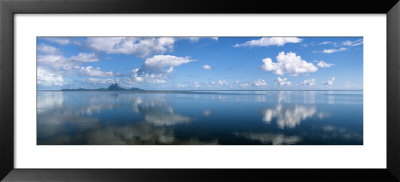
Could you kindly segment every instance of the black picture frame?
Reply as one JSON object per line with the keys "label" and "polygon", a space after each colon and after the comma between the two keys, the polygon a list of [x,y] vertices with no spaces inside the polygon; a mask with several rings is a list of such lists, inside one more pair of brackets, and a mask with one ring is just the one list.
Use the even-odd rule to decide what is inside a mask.
{"label": "black picture frame", "polygon": [[[7,181],[226,181],[230,180],[251,181],[381,181],[400,181],[400,126],[399,119],[400,63],[400,3],[396,0],[377,1],[373,0],[305,0],[301,1],[287,0],[221,0],[217,1],[207,0],[78,0],[0,0],[0,118],[0,179]],[[14,162],[14,18],[14,14],[30,14],[32,13],[66,13],[70,14],[105,13],[199,13],[236,13],[240,14],[255,13],[313,13],[316,17],[320,13],[379,13],[387,15],[387,169],[381,169],[14,169]]]}

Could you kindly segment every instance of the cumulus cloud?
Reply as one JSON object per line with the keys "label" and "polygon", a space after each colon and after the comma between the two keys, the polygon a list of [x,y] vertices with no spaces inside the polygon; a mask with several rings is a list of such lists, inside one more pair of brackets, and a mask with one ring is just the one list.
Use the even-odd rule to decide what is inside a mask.
{"label": "cumulus cloud", "polygon": [[298,43],[302,41],[303,40],[296,37],[263,37],[263,38],[255,40],[248,41],[244,43],[240,44],[235,44],[234,47],[249,47],[268,46],[272,46],[274,45],[278,46],[282,46],[288,43]]}
{"label": "cumulus cloud", "polygon": [[218,80],[218,84],[221,85],[228,85],[228,82],[225,80]]}
{"label": "cumulus cloud", "polygon": [[66,68],[70,68],[72,66],[72,62],[68,61],[68,58],[65,57],[61,55],[55,54],[52,54],[48,55],[38,55],[37,57],[37,61],[39,66],[42,65],[56,69]]}
{"label": "cumulus cloud", "polygon": [[273,62],[271,58],[266,58],[261,61],[264,63],[261,67],[262,70],[267,71],[274,71],[275,74],[279,75],[283,75],[286,73],[292,76],[297,76],[300,74],[302,74],[311,72],[315,72],[319,69],[311,63],[301,59],[301,57],[296,55],[296,53],[290,52],[286,54],[283,52],[281,52],[276,56],[277,62]]}
{"label": "cumulus cloud", "polygon": [[341,52],[347,50],[347,48],[343,47],[342,47],[338,49],[325,49],[321,51],[312,51],[315,53],[324,53],[329,54],[337,52]]}
{"label": "cumulus cloud", "polygon": [[194,61],[188,57],[178,57],[170,55],[157,55],[150,58],[147,58],[145,62],[145,66],[156,69],[161,69],[165,67],[169,67],[169,68],[178,66],[182,64],[188,63]]}
{"label": "cumulus cloud", "polygon": [[76,56],[73,56],[69,58],[70,61],[85,62],[97,62],[99,60],[97,56],[95,55],[97,54],[91,53],[80,53]]}
{"label": "cumulus cloud", "polygon": [[335,77],[330,77],[332,78],[328,80],[325,82],[325,86],[326,85],[332,86],[334,83]]}
{"label": "cumulus cloud", "polygon": [[271,109],[265,109],[263,112],[263,116],[262,120],[268,124],[270,124],[274,118],[276,118],[276,122],[278,126],[280,129],[289,128],[293,128],[300,124],[301,122],[302,121],[315,115],[317,111],[315,107],[296,106],[292,107],[284,107],[281,105],[279,105],[275,107],[277,108]]}
{"label": "cumulus cloud", "polygon": [[173,49],[174,44],[175,40],[174,38],[165,37],[155,38],[148,38],[126,37],[115,37],[109,38],[111,37],[103,38],[98,37],[94,38],[87,38],[87,46],[92,49],[110,54],[125,54],[129,55],[131,54],[140,57],[147,57],[156,54],[161,54]]}
{"label": "cumulus cloud", "polygon": [[277,81],[277,85],[280,86],[290,86],[292,83],[288,81],[287,82],[287,78],[282,78],[278,77],[276,81]]}
{"label": "cumulus cloud", "polygon": [[256,86],[267,86],[267,82],[264,80],[257,80],[253,82],[253,85]]}
{"label": "cumulus cloud", "polygon": [[97,56],[93,53],[79,53],[78,55],[69,57],[64,57],[63,55],[59,54],[48,54],[38,55],[37,58],[38,67],[44,67],[49,70],[58,74],[64,74],[74,70],[79,69],[82,64],[89,62],[95,62],[99,60]]}
{"label": "cumulus cloud", "polygon": [[79,71],[82,74],[90,76],[105,77],[110,77],[118,75],[112,72],[107,72],[103,71],[98,67],[95,68],[91,66],[86,66],[88,67],[81,67]]}
{"label": "cumulus cloud", "polygon": [[88,62],[96,62],[99,60],[97,56],[93,53],[79,53],[78,55],[69,57],[64,57],[63,55],[59,54],[54,54],[38,55],[37,60],[39,64],[41,64],[54,68],[59,68],[70,69],[80,64]]}
{"label": "cumulus cloud", "polygon": [[203,69],[205,69],[209,70],[213,68],[212,66],[208,65],[203,65]]}
{"label": "cumulus cloud", "polygon": [[173,71],[175,67],[188,63],[195,61],[189,57],[178,57],[170,55],[156,55],[154,56],[146,59],[144,64],[139,68],[133,69],[131,73],[131,77],[133,81],[138,82],[147,81],[145,82],[161,83],[165,83],[165,79],[167,75]]}
{"label": "cumulus cloud", "polygon": [[200,87],[200,83],[198,82],[194,82],[193,85],[193,87],[198,88]]}
{"label": "cumulus cloud", "polygon": [[301,85],[306,86],[315,86],[316,85],[315,81],[317,80],[315,79],[307,79],[309,80],[304,80]]}
{"label": "cumulus cloud", "polygon": [[250,86],[250,84],[246,82],[239,82],[239,86],[242,87],[246,87]]}
{"label": "cumulus cloud", "polygon": [[131,76],[133,81],[136,82],[140,82],[144,81],[144,77],[143,79],[140,75],[139,77],[139,68],[135,68],[137,69],[133,69],[131,72]]}
{"label": "cumulus cloud", "polygon": [[37,47],[37,51],[41,53],[48,54],[54,54],[58,52],[59,50],[56,48],[52,46],[44,44],[41,44]]}
{"label": "cumulus cloud", "polygon": [[323,68],[327,68],[333,66],[333,64],[327,63],[323,61],[319,61],[317,65],[319,67]]}
{"label": "cumulus cloud", "polygon": [[363,40],[361,39],[357,39],[359,40],[352,41],[346,40],[348,41],[344,41],[341,43],[345,46],[352,46],[350,47],[358,46],[363,44]]}
{"label": "cumulus cloud", "polygon": [[38,85],[47,86],[61,86],[64,84],[64,80],[62,76],[53,72],[50,70],[40,67],[38,67],[37,70],[37,83]]}
{"label": "cumulus cloud", "polygon": [[[59,51],[55,51],[52,47],[41,47],[37,57],[38,71],[38,84],[45,86],[60,86],[65,85],[63,78],[64,75],[70,74],[75,71],[80,72],[84,74],[86,73],[90,76],[97,76],[93,74],[99,74],[101,71],[90,67],[85,70],[80,68],[84,64],[90,62],[95,62],[100,61],[96,54],[92,53],[80,53],[77,55],[66,57]],[[95,71],[96,73],[92,72]],[[103,73],[106,74],[106,72]]]}

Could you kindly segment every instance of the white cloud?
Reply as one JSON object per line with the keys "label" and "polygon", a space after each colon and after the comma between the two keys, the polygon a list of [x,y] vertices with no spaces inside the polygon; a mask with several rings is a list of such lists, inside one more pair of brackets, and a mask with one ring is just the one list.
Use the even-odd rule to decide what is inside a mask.
{"label": "white cloud", "polygon": [[72,42],[68,39],[66,38],[45,38],[45,40],[56,43],[62,45],[66,45]]}
{"label": "white cloud", "polygon": [[300,74],[311,72],[315,72],[319,69],[311,63],[301,59],[301,57],[296,55],[296,53],[290,52],[286,54],[284,52],[280,52],[276,57],[277,61],[276,63],[272,62],[272,58],[266,58],[261,61],[264,63],[261,67],[262,70],[267,71],[275,71],[275,74],[279,75],[283,75],[287,73],[292,76],[296,76]]}
{"label": "white cloud", "polygon": [[332,86],[334,83],[335,77],[333,77],[324,83],[326,84],[324,85],[327,85]]}
{"label": "white cloud", "polygon": [[351,47],[362,45],[363,44],[363,40],[361,39],[353,41],[346,40],[348,41],[344,41],[341,43],[345,46],[353,46]]}
{"label": "white cloud", "polygon": [[250,84],[246,82],[239,82],[240,87],[246,87],[250,86]]}
{"label": "white cloud", "polygon": [[156,68],[160,69],[166,67],[173,67],[178,66],[182,64],[188,63],[194,61],[188,57],[178,57],[170,55],[157,55],[146,59],[145,64],[147,66],[152,68]]}
{"label": "white cloud", "polygon": [[267,86],[267,82],[264,80],[257,80],[255,81],[254,81],[253,85],[256,86]]}
{"label": "white cloud", "polygon": [[116,75],[116,74],[112,72],[108,72],[102,71],[99,67],[93,68],[92,66],[89,66],[85,67],[81,67],[79,71],[82,75],[83,74],[90,76],[107,77],[117,76]]}
{"label": "white cloud", "polygon": [[178,82],[177,87],[183,88],[188,87],[186,86],[188,85],[179,83]]}
{"label": "white cloud", "polygon": [[313,116],[317,111],[315,107],[296,106],[292,107],[284,107],[281,105],[279,105],[275,107],[277,108],[271,109],[265,109],[263,112],[263,118],[262,120],[268,124],[270,124],[273,119],[276,118],[276,122],[279,128],[283,129],[286,128],[293,128],[300,124],[302,120],[304,120]]}
{"label": "white cloud", "polygon": [[56,71],[60,73],[67,71],[69,71],[75,69],[79,69],[81,64],[88,62],[95,62],[99,60],[97,56],[93,53],[79,53],[78,55],[69,57],[64,57],[63,55],[59,54],[50,54],[38,55],[37,58],[38,66],[44,66],[53,71]]}
{"label": "white cloud", "polygon": [[56,48],[55,47],[43,44],[41,44],[37,47],[37,51],[42,53],[49,54],[54,54],[58,52],[59,50]]}
{"label": "white cloud", "polygon": [[343,48],[335,49],[325,49],[322,51],[314,51],[312,52],[319,53],[324,53],[329,54],[337,52],[341,52],[347,50],[347,48],[341,47]]}
{"label": "white cloud", "polygon": [[140,82],[144,81],[144,78],[140,77],[138,73],[139,72],[139,68],[135,68],[137,69],[134,69],[130,72],[132,72],[132,80],[135,82]]}
{"label": "white cloud", "polygon": [[53,72],[50,70],[40,67],[38,67],[37,70],[37,83],[38,85],[47,86],[61,86],[65,83],[64,82],[62,75],[57,74]]}
{"label": "white cloud", "polygon": [[197,42],[202,38],[208,38],[212,40],[218,41],[218,37],[188,37],[184,39],[190,40],[188,41],[195,43],[193,42]]}
{"label": "white cloud", "polygon": [[63,76],[73,74],[79,73],[84,74],[91,76],[98,76],[103,75],[114,76],[118,74],[103,72],[98,68],[95,69],[91,67],[81,68],[82,65],[89,62],[95,62],[99,61],[97,55],[93,53],[80,53],[76,55],[70,57],[66,57],[62,55],[60,51],[54,51],[54,49],[47,47],[41,47],[43,51],[38,53],[37,59],[38,69],[38,84],[46,86],[61,86],[70,84],[63,80]]}
{"label": "white cloud", "polygon": [[65,66],[67,66],[62,63],[64,63],[68,64],[67,60],[64,56],[55,54],[52,54],[48,55],[38,55],[37,58],[38,65],[43,64],[47,66],[56,67],[56,68]]}
{"label": "white cloud", "polygon": [[107,78],[106,79],[96,78],[89,78],[86,80],[84,81],[91,84],[96,84],[97,86],[97,84],[109,86],[108,85],[115,83],[115,80]]}
{"label": "white cloud", "polygon": [[296,37],[272,37],[266,38],[268,37],[263,37],[263,38],[255,40],[248,41],[242,44],[235,44],[234,47],[247,47],[266,46],[271,46],[275,45],[278,46],[282,46],[286,44],[287,43],[298,43],[302,41],[303,40]]}
{"label": "white cloud", "polygon": [[133,81],[138,82],[147,81],[145,82],[160,83],[165,83],[165,79],[167,75],[171,73],[174,69],[174,67],[178,66],[195,61],[195,60],[192,59],[188,57],[178,57],[170,55],[156,55],[154,56],[146,59],[145,63],[139,68],[134,69],[132,70],[132,74],[131,76]]}
{"label": "white cloud", "polygon": [[74,62],[74,61],[79,62],[95,62],[99,60],[97,56],[93,53],[80,53],[76,56],[72,56],[68,58],[64,57],[63,55],[57,54],[42,55],[38,55],[38,62],[48,64],[55,64],[55,63],[59,64],[63,63],[66,64]]}
{"label": "white cloud", "polygon": [[333,43],[329,41],[325,41],[320,43],[318,44],[320,45],[324,45],[331,44]]}
{"label": "white cloud", "polygon": [[288,79],[286,78],[281,79],[279,76],[276,81],[277,81],[277,85],[282,86],[290,86],[292,83],[286,80]]}
{"label": "white cloud", "polygon": [[95,55],[97,54],[91,53],[80,53],[76,56],[73,56],[69,58],[70,61],[87,62],[97,62],[99,60],[97,56]]}
{"label": "white cloud", "polygon": [[147,82],[154,83],[165,83],[166,75],[167,74],[162,74],[146,73],[142,79],[143,79]]}
{"label": "white cloud", "polygon": [[190,42],[197,42],[201,39],[198,37],[191,37],[187,38]]}
{"label": "white cloud", "polygon": [[315,81],[317,80],[315,79],[307,79],[309,80],[304,80],[302,83],[303,86],[315,86],[316,85]]}
{"label": "white cloud", "polygon": [[218,84],[221,85],[228,85],[228,82],[225,80],[218,80]]}
{"label": "white cloud", "polygon": [[319,67],[323,68],[327,68],[333,66],[333,64],[327,63],[323,61],[319,61],[317,65]]}
{"label": "white cloud", "polygon": [[92,49],[104,52],[108,54],[131,54],[135,55],[139,57],[147,57],[156,54],[164,53],[168,51],[173,49],[174,44],[175,40],[174,38],[165,37],[155,38],[146,38],[124,37],[115,37],[111,38],[107,37],[108,38],[87,38],[87,46]]}
{"label": "white cloud", "polygon": [[193,82],[193,87],[198,88],[200,87],[200,83],[198,82]]}
{"label": "white cloud", "polygon": [[209,70],[213,68],[212,66],[208,65],[203,65],[203,68]]}

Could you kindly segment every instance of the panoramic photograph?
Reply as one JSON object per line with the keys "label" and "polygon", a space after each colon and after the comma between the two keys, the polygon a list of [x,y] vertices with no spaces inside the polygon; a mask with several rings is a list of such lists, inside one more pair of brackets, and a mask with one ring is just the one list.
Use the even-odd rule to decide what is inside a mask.
{"label": "panoramic photograph", "polygon": [[37,106],[37,145],[363,145],[363,37],[114,37],[110,36],[94,37],[37,37],[37,76],[36,80],[37,92],[36,102]]}

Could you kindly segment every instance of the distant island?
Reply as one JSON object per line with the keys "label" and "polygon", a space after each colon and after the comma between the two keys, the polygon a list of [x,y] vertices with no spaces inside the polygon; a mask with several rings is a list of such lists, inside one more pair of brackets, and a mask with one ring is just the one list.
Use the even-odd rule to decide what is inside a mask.
{"label": "distant island", "polygon": [[122,87],[117,84],[119,83],[116,83],[112,84],[107,88],[88,89],[83,88],[73,89],[62,89],[62,91],[143,91],[143,89],[137,88],[129,88],[127,89]]}
{"label": "distant island", "polygon": [[[363,91],[361,90],[147,90],[133,87],[131,88],[124,88],[118,85],[118,83],[113,83],[115,84],[111,84],[108,88],[103,88],[89,89],[85,88],[67,89],[61,89],[61,91],[132,91],[150,93],[182,93],[189,94],[187,93],[205,94],[209,94],[213,93],[214,94],[218,92],[219,91]],[[222,93],[217,93],[220,94]]]}

